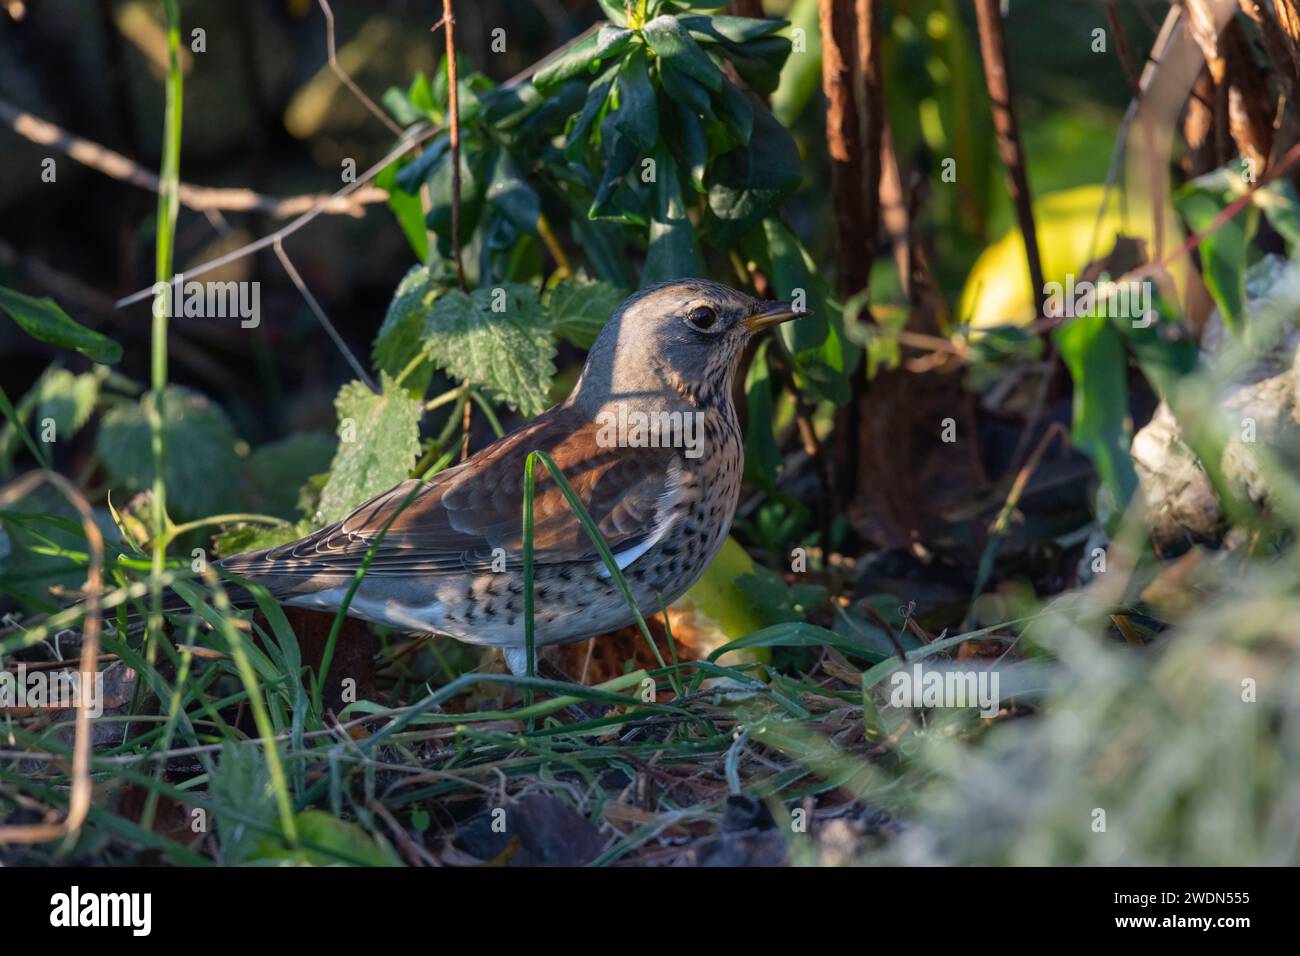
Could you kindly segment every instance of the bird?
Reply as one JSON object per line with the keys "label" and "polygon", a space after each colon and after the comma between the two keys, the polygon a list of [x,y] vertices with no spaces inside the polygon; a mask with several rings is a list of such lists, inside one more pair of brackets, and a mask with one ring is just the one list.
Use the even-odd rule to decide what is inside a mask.
{"label": "bird", "polygon": [[[810,313],[790,302],[759,299],[720,283],[691,277],[652,284],[629,296],[611,315],[594,342],[569,397],[470,457],[425,479],[408,479],[356,508],[341,520],[293,542],[227,557],[218,564],[224,571],[264,587],[283,605],[337,612],[371,547],[374,553],[346,611],[351,616],[407,632],[444,634],[466,643],[500,648],[512,674],[529,673],[524,627],[523,514],[526,458],[535,450],[545,451],[563,473],[607,544],[640,609],[675,601],[702,575],[725,541],[740,497],[744,444],[731,389],[749,339],[766,328]],[[540,463],[535,470],[534,527],[535,647],[584,640],[629,624],[636,619],[559,485]]]}

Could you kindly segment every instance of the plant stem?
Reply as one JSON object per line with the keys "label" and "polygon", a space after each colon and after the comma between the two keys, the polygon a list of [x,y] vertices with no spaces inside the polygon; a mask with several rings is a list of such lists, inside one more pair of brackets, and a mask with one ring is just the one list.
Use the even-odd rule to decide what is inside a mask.
{"label": "plant stem", "polygon": [[150,610],[147,629],[149,661],[153,661],[156,652],[153,642],[161,628],[162,582],[167,541],[166,481],[165,476],[164,394],[168,375],[167,335],[168,327],[168,295],[173,274],[174,234],[179,204],[179,163],[182,117],[182,75],[180,65],[180,24],[178,0],[164,0],[167,24],[168,70],[166,83],[163,146],[156,228],[156,246],[155,279],[159,290],[153,306],[151,370],[151,399],[147,404],[153,468],[152,495],[152,563],[150,579]]}
{"label": "plant stem", "polygon": [[457,63],[454,34],[455,21],[452,0],[443,0],[446,54],[448,65],[448,118],[452,171],[452,194],[451,241],[460,289],[465,292],[466,285],[461,255],[460,236],[460,142]]}

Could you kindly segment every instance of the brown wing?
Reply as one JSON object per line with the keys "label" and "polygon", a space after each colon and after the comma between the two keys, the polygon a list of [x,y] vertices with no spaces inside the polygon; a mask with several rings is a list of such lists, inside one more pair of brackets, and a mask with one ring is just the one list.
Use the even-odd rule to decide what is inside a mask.
{"label": "brown wing", "polygon": [[[492,568],[495,549],[503,548],[505,568],[522,567],[522,511],[525,459],[534,449],[548,452],[566,477],[615,554],[638,547],[660,532],[678,488],[679,464],[672,448],[600,448],[594,423],[572,428],[563,409],[559,409],[494,443],[461,465],[442,472],[427,481],[409,480],[362,505],[343,520],[295,542],[226,559],[221,566],[244,576],[333,577],[354,574],[385,525],[389,524],[366,575],[459,572]],[[535,561],[542,565],[595,559],[598,553],[543,463],[535,468],[534,543]]]}

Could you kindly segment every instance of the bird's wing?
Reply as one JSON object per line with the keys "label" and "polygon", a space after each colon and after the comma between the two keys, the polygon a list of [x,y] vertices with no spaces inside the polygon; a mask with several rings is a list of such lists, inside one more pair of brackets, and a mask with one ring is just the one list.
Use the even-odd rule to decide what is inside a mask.
{"label": "bird's wing", "polygon": [[[389,528],[376,548],[367,576],[497,570],[522,567],[524,467],[528,454],[537,448],[548,452],[574,489],[621,565],[629,563],[665,531],[681,491],[682,465],[672,448],[624,448],[599,446],[596,425],[587,423],[574,428],[559,415],[541,419],[503,438],[464,463],[426,481],[410,479],[362,505],[343,520],[292,543],[226,559],[221,566],[244,576],[333,577],[354,574],[386,524]],[[535,467],[534,558],[538,565],[597,559],[597,552],[544,463]]]}

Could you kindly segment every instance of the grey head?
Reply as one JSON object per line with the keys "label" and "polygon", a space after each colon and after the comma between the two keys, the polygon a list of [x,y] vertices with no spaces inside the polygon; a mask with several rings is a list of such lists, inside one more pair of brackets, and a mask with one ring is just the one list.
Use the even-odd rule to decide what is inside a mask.
{"label": "grey head", "polygon": [[760,300],[723,284],[703,279],[688,278],[661,282],[646,287],[625,300],[613,314],[591,348],[581,378],[568,402],[593,411],[614,400],[647,403],[708,405],[730,395],[735,374],[747,341],[762,329],[802,315],[790,303]]}

